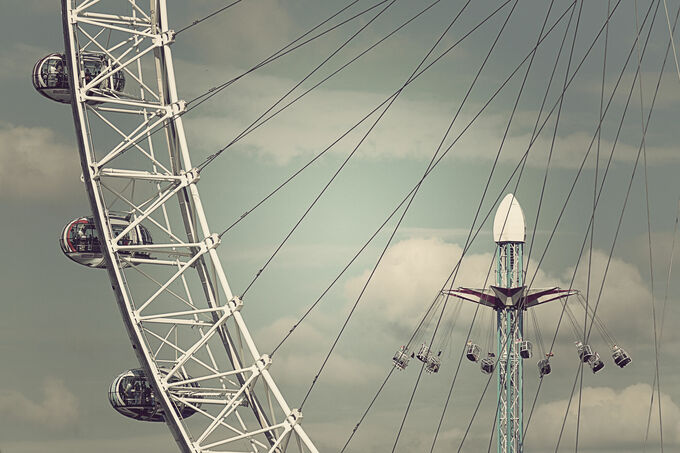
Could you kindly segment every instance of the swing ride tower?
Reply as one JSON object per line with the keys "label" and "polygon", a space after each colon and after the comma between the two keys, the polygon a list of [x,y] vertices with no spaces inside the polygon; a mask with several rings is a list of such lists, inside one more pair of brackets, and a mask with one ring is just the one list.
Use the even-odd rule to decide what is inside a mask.
{"label": "swing ride tower", "polygon": [[525,239],[525,225],[523,213],[517,201],[512,195],[507,195],[496,214],[493,233],[496,246],[496,286],[492,288],[502,300],[511,301],[496,308],[497,349],[499,360],[497,368],[497,386],[498,404],[496,417],[498,453],[519,453],[522,444],[523,362],[520,357],[520,348],[523,336],[523,304],[513,304],[518,298],[512,296],[523,293],[523,250]]}
{"label": "swing ride tower", "polygon": [[[445,294],[492,308],[496,313],[496,358],[488,357],[481,361],[482,371],[488,374],[495,372],[497,379],[497,394],[496,429],[498,453],[520,453],[523,449],[523,360],[532,357],[532,344],[523,337],[523,317],[528,308],[541,304],[579,294],[574,290],[564,290],[557,287],[546,289],[528,289],[523,283],[523,251],[526,234],[524,213],[514,195],[508,194],[500,203],[495,216],[493,230],[493,238],[497,248],[495,262],[496,284],[487,289],[458,288],[454,290],[444,291]],[[467,355],[470,360],[477,361],[479,357],[479,346],[468,343]],[[537,363],[541,377],[550,373],[549,359],[542,359]]]}

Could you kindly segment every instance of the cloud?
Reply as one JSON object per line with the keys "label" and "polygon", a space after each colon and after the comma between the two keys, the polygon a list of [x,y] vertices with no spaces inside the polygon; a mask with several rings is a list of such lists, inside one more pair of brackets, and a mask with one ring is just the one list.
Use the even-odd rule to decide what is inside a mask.
{"label": "cloud", "polygon": [[107,438],[97,438],[93,437],[85,439],[52,439],[44,441],[32,440],[27,440],[12,442],[3,442],[2,451],[9,453],[42,453],[47,451],[54,453],[90,452],[105,453],[135,452],[154,453],[166,453],[170,451],[175,451],[177,447],[169,433],[152,436],[133,436],[129,431],[124,435],[113,439]]}
{"label": "cloud", "polygon": [[[35,63],[50,52],[44,49],[24,43],[16,42],[0,48],[0,59],[7,63],[0,66],[0,78],[7,80],[12,80],[16,79],[26,81]],[[46,5],[51,4],[51,2],[36,1],[35,4]]]}
{"label": "cloud", "polygon": [[[267,0],[258,2],[244,3],[229,10],[227,14],[217,16],[210,20],[209,25],[196,27],[191,30],[192,38],[189,42],[191,46],[193,58],[210,62],[227,60],[232,61],[240,61],[244,59],[244,55],[254,55],[258,58],[263,59],[271,54],[289,40],[294,30],[291,14],[283,3],[278,0]],[[213,1],[192,2],[191,15],[195,17],[203,17],[217,9]],[[227,40],[215,39],[216,28],[228,31]],[[189,20],[193,17],[186,17],[185,20]]]}
{"label": "cloud", "polygon": [[80,167],[77,150],[64,144],[54,131],[48,128],[19,126],[0,122],[0,198],[13,199],[51,200],[63,198],[79,188]]}
{"label": "cloud", "polygon": [[12,390],[0,391],[0,412],[5,420],[18,420],[22,422],[53,429],[60,429],[75,424],[79,415],[77,397],[67,389],[61,380],[49,378],[44,381],[42,389],[43,397],[42,401],[37,402],[19,392]]}
{"label": "cloud", "polygon": [[[299,325],[275,357],[272,373],[278,378],[288,383],[296,383],[298,388],[301,383],[311,383],[312,379],[324,360],[334,338],[338,320],[334,321],[321,313],[316,313]],[[331,359],[324,368],[321,379],[324,383],[337,386],[358,385],[374,382],[384,371],[384,367],[377,365],[370,360],[364,360],[358,355],[348,356],[335,349]],[[291,317],[285,317],[279,319],[259,332],[257,338],[269,339],[270,343],[265,343],[264,351],[269,352],[274,345],[273,341],[280,340],[298,320]]]}
{"label": "cloud", "polygon": [[[322,151],[387,98],[389,93],[368,92],[325,88],[321,86],[233,146],[232,150],[254,154],[266,162],[282,165],[299,156],[309,157]],[[433,155],[452,116],[453,103],[412,98],[405,92],[394,104],[361,146],[357,156],[366,159],[425,159]],[[192,144],[211,152],[224,147],[298,82],[280,77],[252,74],[229,93],[228,111],[219,105],[214,105],[199,116],[191,116],[188,129]],[[486,111],[449,151],[448,158],[464,163],[494,160],[502,141],[508,114]],[[577,126],[562,128],[556,139],[550,167],[574,169],[579,167],[591,143],[593,131]],[[525,153],[531,140],[531,131],[535,120],[533,112],[520,112],[516,117],[499,158],[501,162],[516,164]],[[550,152],[552,129],[547,127],[532,146],[527,166],[544,168]],[[333,147],[330,153],[348,155],[378,116],[380,110]],[[647,160],[651,165],[672,162],[676,155],[675,148],[655,142],[654,137],[647,137]],[[615,149],[613,161],[631,163],[636,159],[639,144],[620,138]],[[471,112],[461,114],[446,142],[445,150],[474,116]],[[610,137],[602,135],[600,165],[605,165],[614,144]],[[271,112],[276,111],[303,92],[303,86]],[[594,145],[585,164],[586,168],[594,168]]]}
{"label": "cloud", "polygon": [[[648,384],[635,384],[618,391],[609,387],[585,387],[583,391],[579,440],[579,449],[598,451],[603,448],[613,449],[620,448],[626,451],[641,451],[644,442],[646,426],[652,389]],[[540,405],[532,418],[533,422],[527,436],[527,442],[531,442],[532,447],[554,447],[557,438],[543,433],[559,433],[568,402],[564,399]],[[661,393],[663,422],[665,447],[680,447],[680,409],[667,393]],[[574,442],[578,407],[573,400],[569,410],[569,417],[562,439],[562,447],[568,449]],[[651,422],[648,448],[658,444],[658,420],[655,407]]]}

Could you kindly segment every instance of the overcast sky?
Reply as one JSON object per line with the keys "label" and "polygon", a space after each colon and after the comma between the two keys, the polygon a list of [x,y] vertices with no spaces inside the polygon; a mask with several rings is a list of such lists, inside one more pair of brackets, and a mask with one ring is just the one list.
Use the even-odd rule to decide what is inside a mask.
{"label": "overcast sky", "polygon": [[[304,409],[304,426],[322,452],[339,452],[388,372],[394,351],[405,342],[457,262],[491,174],[475,231],[501,195],[516,189],[517,177],[502,189],[528,147],[570,14],[564,15],[538,49],[500,155],[499,148],[526,70],[526,63],[506,85],[502,85],[535,44],[549,5],[544,0],[513,0],[406,88],[250,292],[242,312],[262,352],[271,350],[420,179],[505,20],[505,28],[444,143],[449,147],[500,86],[504,87],[424,182]],[[661,65],[670,39],[663,0],[622,0],[610,20],[603,102],[606,106],[622,72],[603,123],[599,149],[589,146],[596,134],[601,98],[604,34],[590,48],[607,15],[607,1],[583,2],[569,76],[578,68],[562,104],[537,229],[535,225],[557,114],[556,109],[532,147],[516,191],[528,224],[529,277],[536,287],[569,286],[578,264],[573,284],[595,303],[607,267],[598,313],[609,331],[634,359],[624,370],[614,366],[608,345],[595,330],[591,342],[607,364],[599,374],[584,373],[579,441],[581,452],[639,452],[643,449],[654,376],[653,299],[658,316],[665,451],[680,451],[680,346],[677,271],[673,271],[665,298],[680,186],[677,151],[680,86],[672,51],[662,74]],[[0,109],[0,249],[2,253],[0,324],[0,445],[1,453],[68,452],[165,452],[177,450],[165,425],[136,422],[117,414],[106,401],[112,378],[137,365],[104,271],[84,268],[63,257],[56,239],[68,220],[89,214],[69,107],[43,99],[30,85],[32,64],[47,53],[63,51],[59,1],[0,0],[0,77],[3,99]],[[465,2],[443,0],[392,37],[231,148],[205,170],[198,185],[212,229],[221,231],[403,85]],[[173,46],[180,98],[190,99],[248,69],[339,9],[344,0],[245,0],[223,13],[180,34]],[[377,13],[379,8],[249,75],[184,117],[194,163],[223,147]],[[223,238],[219,251],[234,292],[243,290],[369,127],[366,122]],[[298,406],[395,226],[392,220],[276,355],[272,371],[292,408]],[[429,451],[476,307],[452,300],[445,313],[441,372],[421,377],[396,452]],[[526,439],[525,452],[554,452],[578,367],[572,330],[565,320],[556,338],[552,373],[544,379]],[[393,374],[347,451],[379,453],[391,450],[419,372],[415,359],[405,371]],[[488,380],[476,365],[463,361],[434,451],[457,450]],[[300,94],[422,10],[428,2],[398,0],[295,92]],[[486,221],[462,262],[455,286],[483,286],[494,252],[490,221]],[[496,404],[495,383],[492,379],[461,451],[480,452],[489,444]],[[462,38],[503,1],[473,2],[442,40],[428,62]],[[171,27],[180,28],[228,3],[216,0],[168,1]],[[575,10],[539,126],[559,99],[579,12]],[[588,247],[578,263],[592,208],[596,171],[599,184],[618,135],[595,218],[591,271],[588,277]],[[535,309],[546,349],[554,337],[561,306],[555,304]],[[525,416],[538,389],[537,354],[525,363]],[[563,451],[573,450],[576,432],[578,384],[560,446]],[[635,163],[642,137],[641,115],[646,120],[659,76],[661,83],[645,138],[646,162]],[[657,406],[653,407],[646,451],[660,450]],[[471,335],[482,345],[492,316],[481,309]],[[556,0],[546,27],[552,27],[572,1]],[[632,174],[632,186],[611,261],[609,256]],[[649,192],[653,279],[650,270],[645,186]],[[645,40],[651,23],[650,43],[635,48],[636,16]],[[638,57],[643,51],[641,87],[633,83]],[[671,24],[680,5],[679,0],[667,0]],[[527,320],[525,338],[538,343],[536,332]],[[359,12],[375,2],[360,0],[350,11]],[[583,311],[574,304],[576,318],[583,323]],[[628,111],[620,122],[632,88]],[[622,69],[631,48],[631,62]]]}

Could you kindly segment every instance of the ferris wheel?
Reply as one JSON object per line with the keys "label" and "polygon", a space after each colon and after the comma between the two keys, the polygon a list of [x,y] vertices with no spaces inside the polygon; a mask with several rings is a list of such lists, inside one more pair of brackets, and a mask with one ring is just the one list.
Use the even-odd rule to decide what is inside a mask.
{"label": "ferris wheel", "polygon": [[[198,190],[202,169],[226,148],[197,165],[192,162],[181,117],[191,109],[177,94],[171,47],[177,33],[169,27],[166,0],[61,0],[65,53],[50,53],[35,64],[32,83],[41,96],[72,107],[84,181],[92,213],[67,222],[59,238],[63,254],[82,266],[106,271],[140,367],[121,372],[110,385],[109,400],[114,409],[126,417],[147,422],[165,422],[182,452],[318,452],[302,426],[302,411],[289,406],[270,373],[271,356],[260,353],[240,313],[243,303],[232,291],[217,252],[222,235],[209,227]],[[498,384],[495,429],[499,452],[523,452],[525,430],[523,403],[524,360],[532,358],[533,345],[524,335],[524,311],[542,303],[560,299],[574,334],[582,385],[584,363],[596,374],[606,366],[587,340],[594,325],[610,348],[614,363],[622,369],[633,361],[609,331],[577,289],[555,287],[538,290],[524,273],[532,253],[524,254],[526,231],[524,214],[513,194],[507,194],[496,211],[494,227],[496,286],[455,289],[450,275],[408,342],[395,353],[388,376],[350,436],[349,442],[395,369],[404,370],[412,358],[422,362],[421,372],[440,376],[448,364],[442,353],[450,341],[459,311],[450,316],[451,300],[466,301],[494,310],[496,322],[488,312],[487,334],[474,329],[476,310],[460,357],[479,364],[488,384],[495,375]],[[518,163],[520,179],[529,150],[559,103],[557,123],[563,97],[572,80],[567,63],[564,88],[538,130],[542,107],[527,151]],[[536,317],[532,317],[540,358],[537,363],[539,379],[550,374],[554,343],[544,349]],[[562,20],[569,17],[565,38],[577,4],[575,0],[545,33],[542,28],[536,45],[501,86],[507,83]],[[377,108],[388,103],[383,114],[405,87],[442,57],[424,67],[429,52],[403,86]],[[375,237],[443,157],[438,148],[422,179],[371,238]],[[585,319],[582,330],[565,300],[576,299],[584,307]],[[372,277],[372,272],[314,380],[313,387]],[[605,29],[613,12],[609,13],[575,73]],[[326,293],[328,288],[287,334],[286,339]],[[481,358],[482,346],[475,340],[485,336],[487,357]],[[447,398],[432,446],[436,440],[449,402]],[[395,2],[385,0],[363,11],[388,3],[377,17]],[[394,451],[410,406],[410,401],[395,440]],[[595,135],[599,134],[604,114],[601,110]],[[588,227],[591,233],[599,192]],[[659,421],[661,425],[661,395],[658,383]],[[631,53],[643,33],[638,29]],[[511,2],[507,1],[492,13],[491,17]],[[638,72],[644,56],[638,55]],[[410,398],[416,394],[420,375]],[[477,211],[470,233],[476,228]]]}
{"label": "ferris wheel", "polygon": [[169,28],[166,0],[139,1],[62,0],[65,54],[53,53],[38,61],[33,72],[33,85],[46,98],[72,106],[83,177],[93,214],[68,222],[60,238],[63,253],[81,265],[106,269],[128,334],[141,368],[126,371],[112,381],[108,400],[119,413],[145,422],[166,421],[181,452],[245,451],[250,452],[318,451],[301,426],[302,413],[289,407],[268,370],[273,360],[258,350],[241,315],[242,302],[232,292],[216,251],[221,238],[209,227],[198,190],[199,171],[193,166],[180,115],[186,110],[186,103],[178,98],[171,48],[175,33]]}

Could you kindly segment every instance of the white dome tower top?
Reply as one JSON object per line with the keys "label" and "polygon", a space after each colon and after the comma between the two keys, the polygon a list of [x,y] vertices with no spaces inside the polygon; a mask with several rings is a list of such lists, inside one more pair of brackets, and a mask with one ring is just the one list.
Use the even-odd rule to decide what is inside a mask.
{"label": "white dome tower top", "polygon": [[495,243],[514,242],[525,242],[526,235],[525,218],[521,207],[513,194],[508,194],[501,202],[498,208],[494,219],[493,234],[493,238]]}

